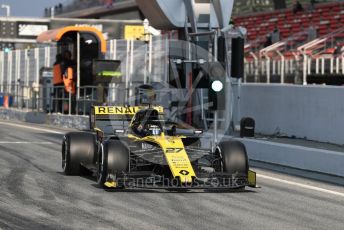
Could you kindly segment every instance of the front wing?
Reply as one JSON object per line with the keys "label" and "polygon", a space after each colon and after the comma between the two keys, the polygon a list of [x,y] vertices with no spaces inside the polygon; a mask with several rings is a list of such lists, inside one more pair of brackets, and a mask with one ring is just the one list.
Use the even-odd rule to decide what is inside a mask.
{"label": "front wing", "polygon": [[166,178],[163,176],[151,174],[143,172],[136,172],[132,174],[124,174],[115,179],[110,177],[106,183],[105,182],[105,187],[112,188],[134,188],[157,189],[234,189],[241,188],[246,186],[251,187],[256,187],[256,173],[250,170],[247,175],[231,174],[219,172],[215,173],[204,174],[200,174],[193,179],[192,183],[185,183],[181,182],[178,178],[170,179],[172,178]]}

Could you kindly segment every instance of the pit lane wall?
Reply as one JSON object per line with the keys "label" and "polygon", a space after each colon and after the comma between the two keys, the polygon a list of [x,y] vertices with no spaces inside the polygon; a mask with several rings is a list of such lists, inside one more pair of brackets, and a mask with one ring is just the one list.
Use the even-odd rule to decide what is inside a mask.
{"label": "pit lane wall", "polygon": [[241,88],[240,97],[238,104],[239,108],[236,113],[236,118],[245,117],[251,117],[255,119],[256,123],[256,133],[268,135],[280,135],[322,142],[326,142],[340,145],[344,145],[344,87],[330,86],[304,86],[272,84],[267,85],[253,84],[243,84]]}
{"label": "pit lane wall", "polygon": [[248,153],[249,159],[251,160],[283,166],[289,167],[297,169],[340,177],[344,177],[344,153],[323,149],[313,148],[289,144],[278,143],[261,140],[246,138],[242,139],[238,139],[244,143]]}
{"label": "pit lane wall", "polygon": [[89,129],[89,116],[78,116],[72,115],[72,116],[60,114],[48,114],[40,112],[29,111],[11,108],[0,108],[0,120],[15,120],[25,122],[40,124],[45,124],[59,127],[77,129],[81,130],[85,130]]}
{"label": "pit lane wall", "polygon": [[[342,102],[344,97],[344,88],[336,86],[328,86],[310,85],[306,86],[271,84],[267,85],[253,84],[243,84],[240,90],[235,112],[235,118],[237,123],[242,117],[251,117],[255,119],[256,123],[256,133],[267,135],[279,135],[298,138],[315,141],[340,145],[344,145],[344,103]],[[248,151],[249,158],[253,160],[315,172],[344,177],[344,153],[322,149],[300,146],[289,144],[275,143],[261,140],[245,138],[240,140],[245,144]]]}

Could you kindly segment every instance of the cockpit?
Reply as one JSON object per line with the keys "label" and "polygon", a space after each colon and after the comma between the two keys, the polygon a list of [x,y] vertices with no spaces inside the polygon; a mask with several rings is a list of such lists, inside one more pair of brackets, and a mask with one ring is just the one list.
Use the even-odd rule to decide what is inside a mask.
{"label": "cockpit", "polygon": [[147,110],[142,110],[136,113],[132,120],[131,125],[130,127],[133,133],[141,137],[150,136],[160,136],[163,132],[163,124],[164,120],[163,115],[159,114],[158,110],[152,109],[145,109]]}

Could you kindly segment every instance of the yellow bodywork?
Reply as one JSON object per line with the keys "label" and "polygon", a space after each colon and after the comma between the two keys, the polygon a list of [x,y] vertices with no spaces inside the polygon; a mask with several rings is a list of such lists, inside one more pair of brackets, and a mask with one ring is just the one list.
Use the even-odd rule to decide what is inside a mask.
{"label": "yellow bodywork", "polygon": [[112,182],[105,182],[104,185],[108,188],[116,188],[117,187],[117,183],[114,181],[110,181]]}
{"label": "yellow bodywork", "polygon": [[256,173],[253,171],[249,170],[248,173],[248,186],[250,187],[254,187],[258,186],[256,184]]}
{"label": "yellow bodywork", "polygon": [[172,136],[166,136],[163,134],[159,136],[150,136],[142,138],[137,137],[133,135],[129,135],[128,137],[134,139],[134,140],[147,141],[158,144],[162,149],[164,153],[167,162],[174,178],[178,177],[180,178],[180,182],[185,183],[191,183],[193,178],[196,176],[188,156],[185,149],[182,141],[182,137]]}

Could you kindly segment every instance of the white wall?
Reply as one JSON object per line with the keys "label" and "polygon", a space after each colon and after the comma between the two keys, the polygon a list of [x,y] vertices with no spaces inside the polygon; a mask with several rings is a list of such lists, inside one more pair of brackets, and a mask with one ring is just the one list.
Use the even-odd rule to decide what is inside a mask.
{"label": "white wall", "polygon": [[254,118],[256,122],[256,132],[271,135],[278,132],[290,136],[323,142],[327,142],[344,145],[344,87],[330,86],[306,86],[284,85],[274,85],[244,84],[241,89],[240,102],[240,117],[244,117],[248,116]]}

